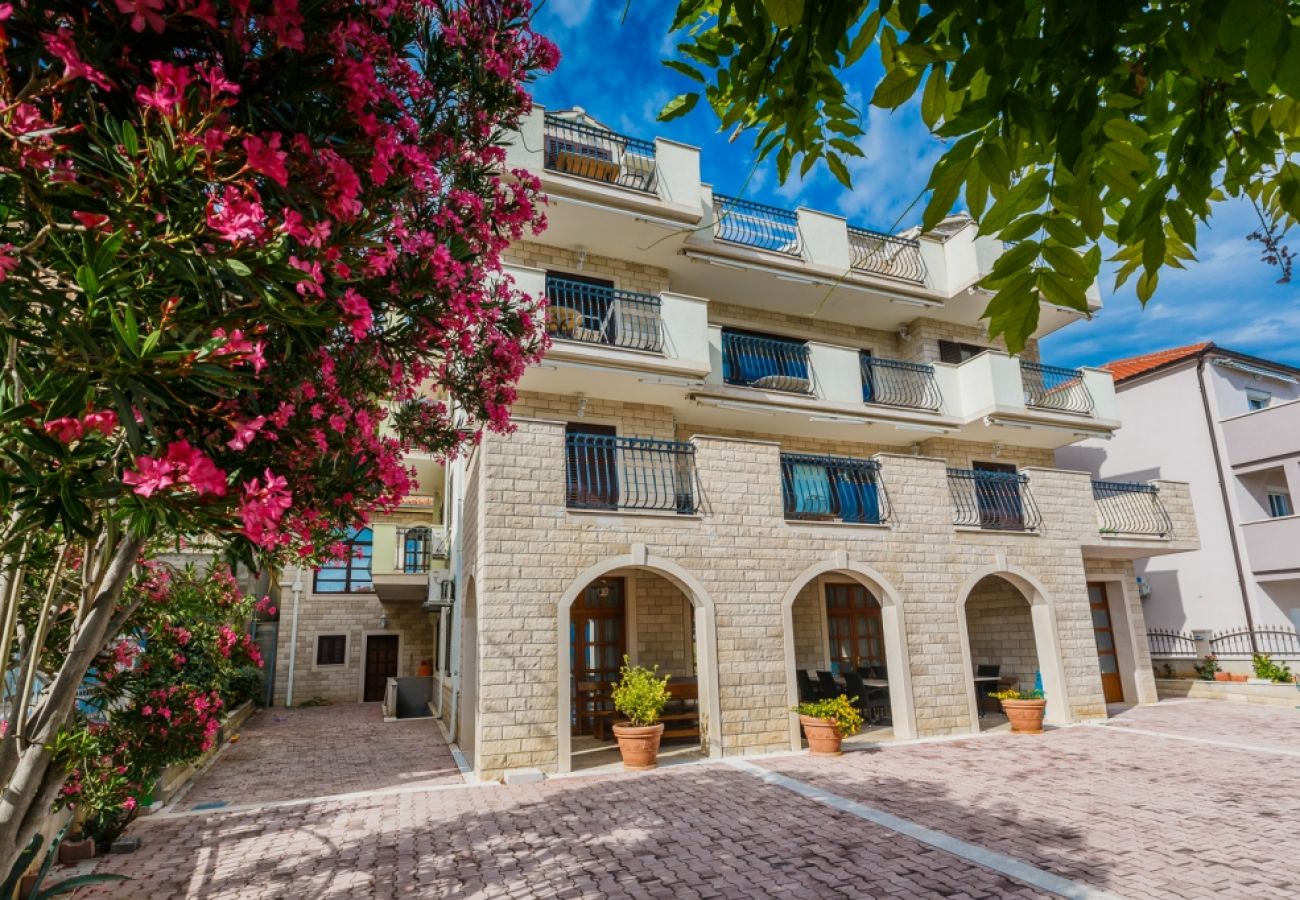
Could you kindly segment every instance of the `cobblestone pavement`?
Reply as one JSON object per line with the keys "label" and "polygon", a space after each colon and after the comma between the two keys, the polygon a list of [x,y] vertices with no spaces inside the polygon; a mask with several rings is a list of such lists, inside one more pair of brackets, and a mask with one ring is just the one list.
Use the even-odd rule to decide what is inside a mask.
{"label": "cobblestone pavement", "polygon": [[259,710],[242,729],[237,742],[225,746],[217,763],[182,796],[180,806],[187,809],[218,804],[227,805],[280,801],[421,784],[462,783],[460,773],[432,718],[383,724],[380,703],[304,708]]}
{"label": "cobblestone pavement", "polygon": [[[416,786],[374,796],[151,816],[131,826],[144,845],[134,855],[106,858],[100,868],[127,874],[133,881],[80,894],[95,898],[434,897],[967,897],[1042,896],[1040,889],[951,852],[845,811],[841,797],[939,832],[1077,883],[1126,897],[1296,896],[1300,852],[1300,747],[1273,748],[1273,736],[1300,724],[1300,712],[1209,702],[1129,711],[1105,727],[1079,726],[1036,736],[998,735],[853,752],[832,760],[790,755],[756,760],[762,768],[809,785],[801,794],[725,763],[679,766],[647,774],[564,778],[527,786]],[[1213,741],[1231,739],[1258,749],[1240,749],[1190,741],[1198,719]],[[445,749],[428,740],[415,754],[420,770]],[[820,802],[805,795],[818,789],[835,796]],[[207,777],[221,779],[224,757]]]}

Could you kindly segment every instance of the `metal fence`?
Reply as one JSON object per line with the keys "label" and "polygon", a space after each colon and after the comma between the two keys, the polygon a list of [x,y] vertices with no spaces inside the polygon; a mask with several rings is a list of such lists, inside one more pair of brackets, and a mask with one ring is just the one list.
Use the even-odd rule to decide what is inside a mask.
{"label": "metal fence", "polygon": [[1198,656],[1195,640],[1192,635],[1182,632],[1164,629],[1148,629],[1147,637],[1150,654],[1154,657],[1175,658],[1194,658]]}
{"label": "metal fence", "polygon": [[942,397],[935,379],[934,366],[880,358],[863,353],[860,357],[860,367],[863,386],[863,402],[927,410],[938,410],[942,404]]}
{"label": "metal fence", "polygon": [[1037,529],[1041,524],[1041,517],[1028,487],[1028,478],[1018,473],[956,469],[951,468],[946,471],[954,508],[954,523],[959,526],[977,527],[982,529],[1028,531]]}
{"label": "metal fence", "polygon": [[1209,641],[1211,650],[1214,655],[1227,658],[1248,658],[1255,652],[1271,655],[1300,658],[1300,633],[1290,627],[1266,626],[1259,626],[1254,629],[1252,643],[1252,631],[1246,628],[1230,629],[1214,633]]}
{"label": "metal fence", "polygon": [[849,225],[848,232],[851,266],[853,270],[877,273],[917,283],[925,283],[926,270],[922,257],[918,240],[900,237]]}
{"label": "metal fence", "polygon": [[796,212],[725,195],[714,194],[715,238],[726,241],[798,257],[802,257],[802,245]]}
{"label": "metal fence", "polygon": [[1138,483],[1093,480],[1092,489],[1100,520],[1102,534],[1120,534],[1145,535],[1165,537],[1172,532],[1172,522],[1155,486]]}
{"label": "metal fence", "polygon": [[810,393],[812,388],[808,347],[804,342],[723,331],[723,378],[726,383],[799,393]]}
{"label": "metal fence", "polygon": [[1021,360],[1020,364],[1026,406],[1065,412],[1088,413],[1093,410],[1093,400],[1084,380],[1082,370],[1047,365]]}
{"label": "metal fence", "polygon": [[428,526],[410,526],[396,528],[395,567],[402,574],[426,574],[431,570],[431,561],[436,558],[445,558],[447,554],[445,532]]}
{"label": "metal fence", "polygon": [[689,514],[697,510],[697,495],[693,444],[684,442],[573,433],[567,436],[566,456],[567,480],[566,503],[570,508],[652,510]]}
{"label": "metal fence", "polygon": [[544,120],[544,165],[547,169],[649,193],[655,192],[657,170],[654,143],[547,114]]}
{"label": "metal fence", "polygon": [[890,507],[878,461],[832,456],[782,453],[780,459],[784,511],[786,519],[817,520],[837,520],[850,523],[881,524],[889,521]]}
{"label": "metal fence", "polygon": [[547,276],[546,287],[548,302],[548,330],[554,336],[572,340],[656,352],[663,349],[663,336],[660,298],[654,295],[631,292],[569,279]]}

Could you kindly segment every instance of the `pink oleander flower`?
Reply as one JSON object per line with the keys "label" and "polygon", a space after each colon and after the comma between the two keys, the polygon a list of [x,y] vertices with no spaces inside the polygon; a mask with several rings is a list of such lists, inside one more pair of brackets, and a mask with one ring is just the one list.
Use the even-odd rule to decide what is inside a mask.
{"label": "pink oleander flower", "polygon": [[116,412],[112,410],[101,410],[103,411],[92,412],[83,417],[81,421],[86,433],[97,432],[106,437],[112,435],[119,425],[119,420]]}
{"label": "pink oleander flower", "polygon": [[161,13],[164,8],[164,0],[115,0],[119,12],[131,16],[131,28],[137,32],[142,32],[147,26],[157,33],[162,33],[166,25]]}
{"label": "pink oleander flower", "polygon": [[158,60],[153,60],[150,67],[155,79],[155,87],[151,90],[142,85],[136,88],[136,100],[144,106],[157,110],[166,117],[171,117],[184,100],[186,91],[192,80],[192,70],[188,67],[176,65]]}
{"label": "pink oleander flower", "polygon": [[84,434],[84,429],[81,421],[75,418],[63,417],[45,423],[44,430],[61,443],[68,444],[81,439]]}
{"label": "pink oleander flower", "polygon": [[16,248],[10,243],[0,244],[0,283],[6,280],[8,276],[14,272],[19,266],[19,259],[12,253]]}
{"label": "pink oleander flower", "polygon": [[255,136],[244,137],[242,143],[246,156],[246,163],[249,168],[266,176],[284,188],[288,185],[288,171],[286,165],[288,154],[280,148],[282,137],[280,133],[271,132],[266,139]]}
{"label": "pink oleander flower", "polygon": [[350,330],[354,340],[360,341],[366,336],[373,324],[373,312],[367,300],[353,288],[348,288],[339,302],[342,309],[349,319]]}
{"label": "pink oleander flower", "polygon": [[157,492],[179,485],[187,485],[200,495],[224,496],[227,490],[226,473],[217,467],[208,456],[185,441],[170,442],[162,459],[146,456],[136,457],[136,471],[123,473],[123,482],[133,486],[136,494],[148,498]]}
{"label": "pink oleander flower", "polygon": [[207,226],[225,240],[234,243],[260,241],[266,234],[266,216],[256,191],[249,185],[244,190],[228,185],[223,188],[220,198],[214,197],[209,200],[207,210]]}
{"label": "pink oleander flower", "polygon": [[56,34],[43,34],[43,39],[48,51],[64,63],[64,78],[72,79],[85,78],[93,84],[105,90],[111,90],[114,84],[102,73],[85,62],[81,57],[73,36],[73,30],[65,25],[59,28]]}
{"label": "pink oleander flower", "polygon": [[235,423],[233,427],[236,436],[227,441],[227,446],[233,450],[243,450],[252,442],[265,424],[267,420],[265,416],[259,416],[253,419]]}

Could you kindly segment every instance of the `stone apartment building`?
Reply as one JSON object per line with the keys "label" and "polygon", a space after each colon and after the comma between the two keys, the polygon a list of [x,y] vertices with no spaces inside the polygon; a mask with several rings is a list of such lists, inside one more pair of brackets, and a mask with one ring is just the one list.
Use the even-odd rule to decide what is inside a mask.
{"label": "stone apartment building", "polygon": [[578,109],[552,113],[538,108],[510,144],[508,164],[537,173],[550,197],[548,232],[511,249],[507,272],[523,290],[548,296],[552,350],[523,379],[513,435],[491,437],[448,471],[455,599],[436,688],[444,724],[483,778],[522,766],[558,773],[610,760],[608,689],[623,657],[668,672],[693,702],[669,726],[695,754],[722,756],[799,748],[802,739],[792,707],[803,680],[865,672],[883,695],[871,735],[901,738],[971,732],[992,724],[977,680],[1044,686],[1051,723],[1105,716],[1107,701],[1148,702],[1155,698],[1133,561],[1194,548],[1197,540],[1186,485],[1168,482],[1099,484],[1086,473],[1055,469],[1054,450],[1081,438],[1106,438],[1119,427],[1110,373],[1040,364],[1036,338],[1073,323],[1074,315],[1045,305],[1035,339],[1018,359],[988,338],[979,320],[988,296],[973,287],[1001,251],[960,216],[925,236],[881,234],[811,209],[790,211],[716,193],[700,180],[699,150],[667,140],[642,140],[614,133]]}
{"label": "stone apartment building", "polygon": [[547,232],[510,249],[507,274],[526,292],[548,296],[552,349],[523,379],[512,435],[490,435],[437,482],[443,515],[423,520],[448,534],[447,574],[425,574],[425,599],[386,599],[375,567],[373,594],[303,598],[296,652],[312,659],[326,633],[350,635],[336,687],[299,668],[298,685],[342,698],[364,694],[371,634],[399,630],[403,647],[433,664],[431,707],[481,778],[524,766],[560,773],[611,761],[609,686],[624,657],[670,674],[677,694],[664,748],[670,754],[725,756],[799,748],[803,738],[790,708],[814,680],[865,677],[871,682],[871,740],[972,732],[997,722],[984,694],[997,684],[1044,687],[1050,723],[1105,716],[1107,701],[1148,702],[1156,699],[1133,561],[1197,546],[1186,486],[1172,482],[1097,485],[1087,473],[1055,469],[1054,450],[1081,438],[1107,437],[1119,427],[1110,373],[1040,364],[1036,339],[1074,322],[1075,315],[1044,304],[1039,330],[1019,359],[988,338],[979,320],[988,296],[973,286],[1001,252],[964,217],[952,217],[927,236],[882,234],[811,209],[792,211],[718,194],[701,182],[699,150],[664,139],[641,140],[614,133],[578,109],[552,113],[538,107],[509,145],[508,165],[537,173],[549,197]]}

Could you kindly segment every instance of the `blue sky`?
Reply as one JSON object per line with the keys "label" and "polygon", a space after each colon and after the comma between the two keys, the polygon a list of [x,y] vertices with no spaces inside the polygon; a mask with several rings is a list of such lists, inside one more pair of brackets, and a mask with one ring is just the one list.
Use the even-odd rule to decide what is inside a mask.
{"label": "blue sky", "polygon": [[[675,52],[666,32],[676,3],[671,0],[631,0],[626,21],[620,24],[624,9],[622,0],[545,0],[535,26],[559,45],[563,57],[556,72],[535,84],[535,96],[542,105],[554,109],[578,105],[611,128],[640,137],[663,136],[700,146],[703,179],[720,191],[792,208],[798,205],[838,212],[856,224],[890,231],[918,224],[923,202],[916,201],[943,146],[924,129],[914,104],[891,113],[866,106],[880,70],[864,63],[852,71],[850,88],[867,117],[861,144],[867,156],[852,163],[854,191],[845,191],[820,164],[802,181],[795,177],[781,186],[771,163],[754,168],[751,139],[745,135],[730,144],[703,103],[687,116],[666,124],[655,121],[660,108],[693,82],[661,65],[660,60]],[[1095,364],[1156,349],[1209,340],[1240,351],[1300,366],[1300,283],[1278,285],[1276,270],[1259,262],[1259,246],[1244,238],[1258,223],[1249,205],[1234,203],[1219,206],[1200,242],[1198,261],[1184,271],[1165,272],[1156,295],[1143,311],[1130,284],[1115,292],[1111,273],[1104,269],[1101,286],[1105,308],[1092,322],[1075,324],[1043,340],[1043,359],[1062,365]],[[1300,250],[1300,233],[1291,243]]]}

